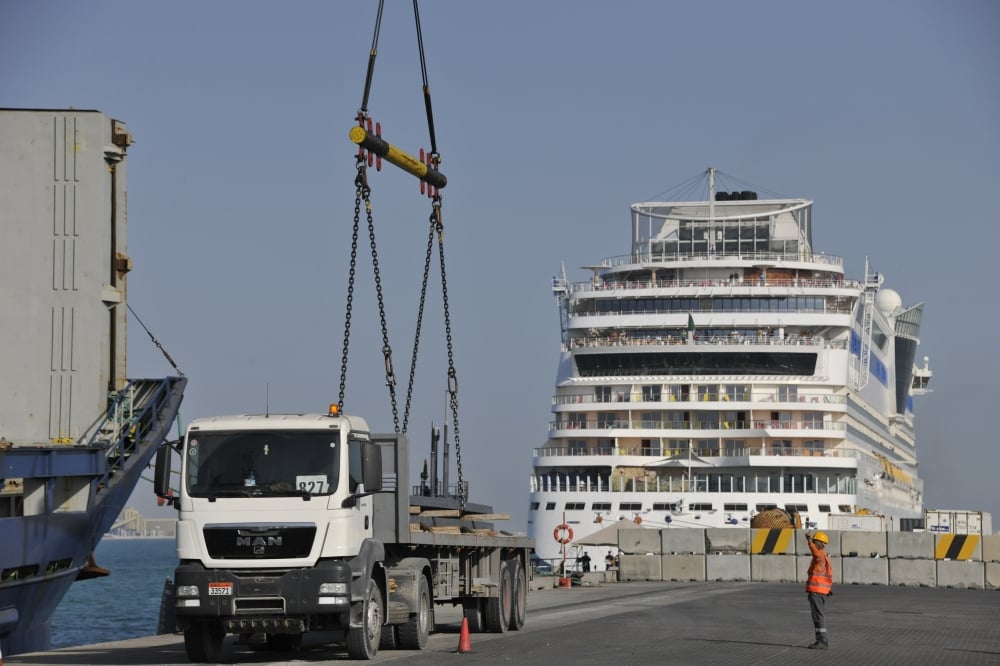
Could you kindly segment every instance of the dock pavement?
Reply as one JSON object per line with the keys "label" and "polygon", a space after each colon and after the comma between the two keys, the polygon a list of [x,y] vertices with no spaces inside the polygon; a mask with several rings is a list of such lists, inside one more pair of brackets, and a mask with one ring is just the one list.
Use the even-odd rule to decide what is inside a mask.
{"label": "dock pavement", "polygon": [[[836,586],[827,606],[830,648],[827,652],[806,649],[814,638],[807,599],[800,583],[666,582],[600,582],[564,588],[536,584],[528,596],[528,617],[524,629],[500,634],[472,633],[469,637],[470,652],[459,652],[461,611],[450,606],[436,608],[438,628],[423,651],[381,650],[372,662],[434,666],[513,663],[519,666],[687,664],[837,664],[1000,665],[1000,592],[992,590],[846,585]],[[83,665],[130,666],[187,664],[181,635],[171,634],[12,656],[3,660],[4,666],[78,666]],[[323,635],[308,638],[300,650],[293,653],[254,651],[228,637],[222,663],[273,664],[331,664],[349,661],[342,646],[319,643]]]}

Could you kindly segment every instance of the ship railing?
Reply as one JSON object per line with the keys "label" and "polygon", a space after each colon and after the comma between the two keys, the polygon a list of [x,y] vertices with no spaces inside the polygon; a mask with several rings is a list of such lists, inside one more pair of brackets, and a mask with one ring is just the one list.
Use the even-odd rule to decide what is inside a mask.
{"label": "ship railing", "polygon": [[688,251],[668,252],[660,250],[636,251],[630,254],[607,257],[599,262],[602,267],[612,268],[625,265],[700,260],[727,262],[739,261],[753,264],[785,262],[818,264],[827,267],[842,268],[844,264],[843,257],[828,254],[798,251],[784,252],[769,251],[765,252],[730,252],[714,250],[702,251]]}
{"label": "ship railing", "polygon": [[598,419],[557,420],[549,422],[548,427],[549,434],[566,430],[615,430],[622,429],[645,430],[679,430],[683,431],[734,430],[766,431],[771,430],[807,430],[846,431],[846,424],[817,419],[783,420],[757,420],[715,419],[709,418],[690,420],[622,419]]}
{"label": "ship railing", "polygon": [[788,347],[815,347],[825,349],[846,349],[849,342],[842,340],[830,340],[817,336],[806,336],[790,335],[782,337],[762,335],[698,335],[690,342],[681,335],[659,335],[649,336],[621,334],[614,336],[589,336],[585,338],[574,338],[569,341],[572,349],[606,347],[658,346],[668,345],[707,346],[714,345],[741,346],[758,345]]}
{"label": "ship railing", "polygon": [[605,280],[599,277],[591,280],[568,283],[568,292],[573,293],[588,291],[655,289],[671,288],[676,289],[698,289],[708,287],[788,287],[811,288],[844,289],[860,290],[864,283],[856,280],[812,279],[763,276],[755,279],[733,278],[709,279],[672,279],[642,280]]}
{"label": "ship railing", "polygon": [[[719,446],[706,446],[691,448],[690,455],[703,459],[760,456],[785,456],[847,458],[857,458],[859,454],[855,449],[843,448],[827,448],[803,445],[795,446],[776,442],[757,446],[740,446],[724,444]],[[681,465],[689,455],[689,450],[685,448],[674,448],[659,446],[611,447],[552,446],[533,449],[533,457],[590,456],[604,456],[672,458]]]}
{"label": "ship railing", "polygon": [[[837,473],[803,474],[787,474],[782,479],[765,473],[743,474],[739,473],[713,472],[690,476],[686,474],[645,474],[631,477],[572,475],[561,473],[551,473],[529,476],[530,492],[564,493],[618,493],[622,494],[665,493],[716,493],[721,494],[742,493],[793,494],[855,494],[857,490],[857,477]],[[614,507],[620,510],[641,511],[644,507]]]}
{"label": "ship railing", "polygon": [[632,403],[643,408],[661,405],[674,405],[679,402],[719,401],[723,402],[744,403],[764,402],[822,404],[836,404],[841,405],[846,403],[846,396],[838,395],[802,393],[780,395],[771,390],[764,393],[755,392],[741,396],[719,392],[706,394],[691,393],[686,396],[662,392],[658,395],[645,395],[640,391],[614,391],[607,395],[582,394],[556,395],[552,397],[552,405],[595,404]]}
{"label": "ship railing", "polygon": [[108,462],[108,476],[112,475],[123,467],[140,442],[157,423],[158,416],[165,403],[169,400],[174,383],[178,378],[169,377],[161,379],[130,379],[125,388],[109,396],[107,410],[76,440],[79,444],[103,448]]}

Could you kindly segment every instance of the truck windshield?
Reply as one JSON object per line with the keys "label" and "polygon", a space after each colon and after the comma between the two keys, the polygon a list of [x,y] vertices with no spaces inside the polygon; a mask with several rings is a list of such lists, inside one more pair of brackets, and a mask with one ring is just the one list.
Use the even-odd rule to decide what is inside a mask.
{"label": "truck windshield", "polygon": [[189,437],[185,454],[187,458],[187,490],[191,497],[272,496],[296,496],[329,495],[336,490],[339,478],[338,469],[339,431],[331,429],[313,431],[227,431],[193,432]]}

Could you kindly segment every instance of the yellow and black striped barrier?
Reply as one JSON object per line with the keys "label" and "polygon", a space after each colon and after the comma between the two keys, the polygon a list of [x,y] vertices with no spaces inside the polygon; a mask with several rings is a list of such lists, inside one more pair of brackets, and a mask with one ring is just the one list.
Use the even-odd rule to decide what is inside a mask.
{"label": "yellow and black striped barrier", "polygon": [[794,554],[793,546],[795,530],[790,528],[768,529],[753,529],[753,537],[751,547],[751,554],[758,555],[789,554]]}
{"label": "yellow and black striped barrier", "polygon": [[976,550],[980,542],[980,535],[941,534],[943,535],[938,535],[935,547],[935,560],[968,560],[973,558]]}

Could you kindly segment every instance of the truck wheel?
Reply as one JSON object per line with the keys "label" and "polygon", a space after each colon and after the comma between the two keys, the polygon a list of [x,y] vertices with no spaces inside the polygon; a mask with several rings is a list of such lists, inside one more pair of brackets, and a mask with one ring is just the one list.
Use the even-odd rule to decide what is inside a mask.
{"label": "truck wheel", "polygon": [[376,655],[380,644],[384,618],[382,599],[378,586],[374,580],[369,580],[368,586],[362,609],[362,627],[349,627],[347,634],[347,645],[349,656],[353,659],[370,660]]}
{"label": "truck wheel", "polygon": [[284,652],[294,652],[300,649],[303,637],[302,634],[268,634],[266,638],[266,645],[269,650]]}
{"label": "truck wheel", "polygon": [[514,558],[510,560],[510,565],[514,572],[512,576],[513,590],[512,608],[508,628],[512,630],[520,630],[525,623],[526,619],[527,592],[526,573],[518,558]]}
{"label": "truck wheel", "polygon": [[511,574],[506,561],[500,563],[498,595],[486,599],[485,618],[487,630],[494,633],[505,633],[510,620],[513,596]]}
{"label": "truck wheel", "polygon": [[467,620],[470,633],[479,633],[483,631],[482,614],[481,609],[480,598],[471,597],[462,599],[463,611],[463,618]]}
{"label": "truck wheel", "polygon": [[216,663],[220,660],[225,633],[218,621],[192,621],[185,631],[184,636],[185,651],[189,660],[196,663]]}
{"label": "truck wheel", "polygon": [[393,625],[385,625],[382,629],[379,647],[380,650],[392,650],[399,649],[399,632],[397,627]]}
{"label": "truck wheel", "polygon": [[400,648],[405,649],[422,650],[426,646],[432,627],[432,602],[427,579],[421,574],[419,578],[416,599],[416,612],[411,614],[407,622],[398,626]]}

